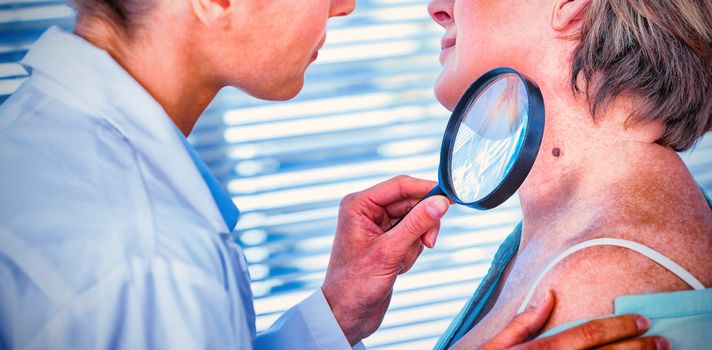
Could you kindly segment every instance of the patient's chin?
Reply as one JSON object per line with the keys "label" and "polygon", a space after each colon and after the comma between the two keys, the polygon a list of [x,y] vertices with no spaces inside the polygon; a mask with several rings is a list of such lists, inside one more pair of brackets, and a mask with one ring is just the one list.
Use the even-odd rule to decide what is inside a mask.
{"label": "patient's chin", "polygon": [[453,110],[457,102],[457,98],[454,97],[452,86],[448,86],[448,84],[442,80],[442,76],[436,81],[434,89],[434,93],[436,98],[440,104],[448,110],[451,111]]}

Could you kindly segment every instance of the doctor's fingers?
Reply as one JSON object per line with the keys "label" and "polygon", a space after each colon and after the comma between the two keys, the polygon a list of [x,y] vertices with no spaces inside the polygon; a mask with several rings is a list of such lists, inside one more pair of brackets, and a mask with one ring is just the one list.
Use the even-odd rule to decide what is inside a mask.
{"label": "doctor's fingers", "polygon": [[378,184],[357,194],[358,197],[364,197],[379,206],[385,208],[392,204],[405,200],[416,199],[420,199],[438,184],[435,182],[402,175]]}
{"label": "doctor's fingers", "polygon": [[[414,207],[421,201],[424,199],[422,198],[415,199],[409,199],[396,202],[384,208],[390,219],[394,221],[400,219],[407,214]],[[450,205],[454,204],[453,200],[449,200]]]}
{"label": "doctor's fingers", "polygon": [[410,270],[417,260],[422,253],[425,247],[433,248],[438,233],[440,229],[440,224],[438,224],[419,239],[414,242],[406,254],[402,262],[402,267],[399,274],[403,274]]}
{"label": "doctor's fingers", "polygon": [[410,270],[417,260],[420,255],[424,250],[424,246],[419,239],[418,241],[414,242],[411,246],[402,262],[402,266],[398,274],[403,274]]}
{"label": "doctor's fingers", "polygon": [[421,239],[422,236],[439,226],[440,220],[445,214],[450,206],[450,202],[446,197],[440,196],[433,196],[419,203],[394,227],[388,231],[382,236],[388,246],[392,249],[394,254],[403,255],[408,251],[412,244]]}
{"label": "doctor's fingers", "polygon": [[390,223],[391,226],[398,220],[404,216],[414,207],[420,202],[420,198],[413,198],[396,202],[384,208],[390,220],[394,221]]}

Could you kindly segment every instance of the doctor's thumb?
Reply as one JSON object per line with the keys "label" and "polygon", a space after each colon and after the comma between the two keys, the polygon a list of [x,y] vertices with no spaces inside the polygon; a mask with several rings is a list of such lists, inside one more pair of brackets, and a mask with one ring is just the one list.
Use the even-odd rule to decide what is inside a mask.
{"label": "doctor's thumb", "polygon": [[407,249],[412,244],[423,235],[429,232],[439,224],[440,220],[446,213],[450,205],[450,201],[445,196],[434,196],[424,200],[416,205],[398,224],[386,233],[390,239],[398,241],[398,246],[402,246]]}
{"label": "doctor's thumb", "polygon": [[426,210],[433,220],[438,220],[442,218],[446,213],[450,205],[450,200],[443,196],[433,196],[423,201]]}

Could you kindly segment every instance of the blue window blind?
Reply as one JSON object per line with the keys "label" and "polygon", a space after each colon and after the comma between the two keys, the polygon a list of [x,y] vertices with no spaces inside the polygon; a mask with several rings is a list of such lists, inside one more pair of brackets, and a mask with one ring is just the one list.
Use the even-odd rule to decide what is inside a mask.
{"label": "blue window blind", "polygon": [[[285,310],[298,302],[321,285],[329,257],[339,200],[346,194],[364,189],[400,173],[435,180],[440,140],[449,113],[436,102],[432,93],[432,85],[438,73],[439,38],[443,33],[428,17],[425,0],[357,0],[357,11],[351,16],[332,20],[326,44],[317,60],[309,70],[303,92],[292,101],[275,103],[256,100],[234,89],[224,89],[206,111],[189,139],[234,198],[243,213],[235,235],[249,262],[258,320],[257,330],[266,328]],[[426,349],[432,346],[485,274],[496,248],[521,218],[518,202],[515,198],[495,210],[482,213],[454,206],[444,220],[436,249],[425,252],[412,270],[398,279],[391,305],[380,330],[364,342],[372,349]],[[17,63],[36,38],[51,24],[71,29],[74,14],[63,1],[43,0],[9,1],[0,1],[0,101],[4,101],[26,78],[26,73]],[[708,191],[712,191],[712,141],[709,137],[698,144],[696,151],[682,155],[699,183]]]}

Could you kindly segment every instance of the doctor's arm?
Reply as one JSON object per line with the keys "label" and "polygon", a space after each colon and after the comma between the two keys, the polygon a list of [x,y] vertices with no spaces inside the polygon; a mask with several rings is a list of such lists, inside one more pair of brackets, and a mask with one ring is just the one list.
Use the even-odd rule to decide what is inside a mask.
{"label": "doctor's arm", "polygon": [[[444,196],[433,196],[419,203],[420,199],[434,187],[437,183],[404,176],[400,176],[363,191],[346,196],[340,204],[337,227],[328,269],[322,289],[288,311],[270,328],[257,336],[256,348],[342,349],[352,347],[361,348],[360,341],[373,333],[380,326],[390,301],[396,276],[409,271],[425,247],[433,248],[440,226],[440,220],[447,210],[450,203]],[[509,326],[487,344],[486,349],[569,349],[572,343],[584,348],[590,348],[618,340],[636,336],[643,332],[636,327],[635,317],[627,316],[589,323],[558,335],[529,342],[530,338],[544,325],[553,307],[553,298],[543,302],[541,307],[529,309],[511,322]],[[652,349],[644,346],[631,349]],[[404,219],[393,227],[404,214]],[[591,337],[594,333],[601,337]]]}
{"label": "doctor's arm", "polygon": [[[360,341],[374,332],[380,325],[391,298],[394,283],[398,275],[407,271],[413,265],[425,246],[433,247],[439,229],[440,219],[448,209],[450,201],[440,195],[419,203],[420,199],[435,186],[434,182],[401,176],[384,182],[364,191],[346,196],[340,204],[336,232],[328,269],[322,288],[304,301],[288,311],[271,327],[257,336],[256,348],[344,349],[352,346],[361,347]],[[407,212],[407,217],[395,227],[391,227]]]}

